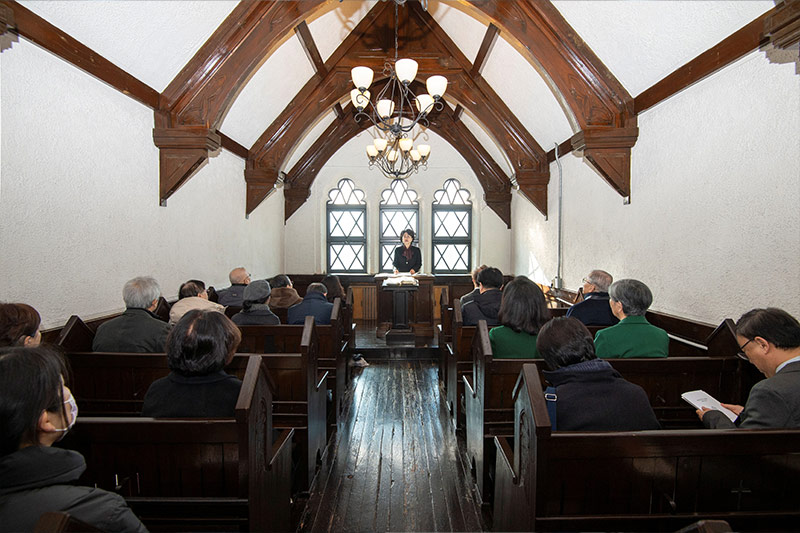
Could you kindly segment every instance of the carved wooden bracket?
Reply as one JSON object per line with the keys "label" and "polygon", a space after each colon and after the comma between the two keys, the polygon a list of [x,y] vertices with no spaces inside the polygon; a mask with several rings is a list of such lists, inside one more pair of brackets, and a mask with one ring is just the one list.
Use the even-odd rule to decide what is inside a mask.
{"label": "carved wooden bracket", "polygon": [[154,128],[153,133],[154,142],[159,149],[160,181],[160,199],[162,204],[191,176],[208,157],[209,152],[219,149],[221,141],[220,137],[214,130],[200,127],[183,127],[179,128]]}
{"label": "carved wooden bracket", "polygon": [[4,35],[10,30],[14,30],[16,29],[14,13],[12,8],[4,4],[0,4],[0,36]]}
{"label": "carved wooden bracket", "polygon": [[630,197],[630,171],[631,149],[634,145],[638,137],[638,128],[598,128],[590,127],[574,135],[572,139],[573,150],[581,154],[622,197]]}
{"label": "carved wooden bracket", "polygon": [[484,198],[488,206],[506,223],[509,230],[511,226],[511,194],[510,189],[506,191],[488,191],[484,193]]}
{"label": "carved wooden bracket", "polygon": [[300,184],[293,185],[288,183],[284,188],[285,206],[285,220],[287,220],[291,213],[293,213],[310,197],[310,188]]}
{"label": "carved wooden bracket", "polygon": [[528,200],[536,206],[543,215],[547,216],[548,186],[550,177],[549,173],[538,172],[536,171],[523,170],[517,172],[515,178],[520,191]]}
{"label": "carved wooden bracket", "polygon": [[274,168],[264,167],[257,165],[253,160],[246,160],[246,167],[244,172],[247,190],[246,195],[246,215],[251,214],[259,204],[271,194],[275,189],[274,187],[279,175],[278,170]]}
{"label": "carved wooden bracket", "polygon": [[777,5],[773,14],[767,17],[764,23],[764,36],[769,38],[772,45],[780,49],[788,49],[800,43],[800,0],[785,0]]}

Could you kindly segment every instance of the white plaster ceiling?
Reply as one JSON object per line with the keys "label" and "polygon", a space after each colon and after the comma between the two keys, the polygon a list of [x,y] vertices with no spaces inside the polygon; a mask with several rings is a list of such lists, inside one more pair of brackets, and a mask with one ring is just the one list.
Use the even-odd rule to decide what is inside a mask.
{"label": "white plaster ceiling", "polygon": [[[774,6],[773,0],[727,1],[599,1],[555,0],[554,5],[630,93],[634,96]],[[184,0],[150,1],[130,0],[62,1],[23,1],[24,5],[158,91],[163,90],[237,4],[233,1]],[[293,31],[252,76],[233,103],[220,130],[249,149],[315,72]],[[501,32],[488,56],[482,75],[545,150],[573,135],[566,115],[542,77]],[[327,59],[376,2],[347,0],[343,2],[331,1],[306,22],[323,59]],[[428,11],[470,61],[474,60],[486,32],[486,24],[467,14],[464,6],[456,2],[431,0]],[[471,116],[465,115],[465,123],[506,172],[509,166],[500,148]],[[332,119],[329,113],[311,127],[285,166],[287,171]]]}
{"label": "white plaster ceiling", "polygon": [[21,4],[157,91],[162,92],[236,6],[236,2],[203,0],[157,1],[126,0],[102,1],[68,0],[22,1]]}

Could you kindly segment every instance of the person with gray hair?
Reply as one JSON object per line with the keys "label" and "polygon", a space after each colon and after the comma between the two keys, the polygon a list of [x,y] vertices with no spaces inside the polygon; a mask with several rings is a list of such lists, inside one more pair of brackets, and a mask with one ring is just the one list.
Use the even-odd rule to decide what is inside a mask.
{"label": "person with gray hair", "polygon": [[646,358],[667,357],[669,341],[666,331],[650,324],[644,317],[653,300],[652,292],[643,282],[632,279],[624,279],[614,282],[609,289],[609,306],[613,314],[620,320],[619,324],[598,331],[595,337],[595,347],[597,356],[603,358]]}
{"label": "person with gray hair", "polygon": [[304,324],[306,316],[314,316],[316,325],[326,325],[330,324],[331,315],[334,305],[326,300],[327,289],[325,285],[318,282],[309,284],[302,302],[290,307],[287,312],[287,318],[288,324]]}
{"label": "person with gray hair", "polygon": [[92,344],[92,350],[98,352],[125,352],[148,353],[163,353],[166,339],[169,329],[169,325],[154,314],[161,292],[158,282],[153,277],[138,277],[130,280],[123,286],[123,300],[126,306],[125,312],[121,316],[100,324]]}
{"label": "person with gray hair", "polygon": [[566,316],[575,318],[588,326],[608,326],[617,324],[620,320],[612,313],[609,303],[609,287],[613,281],[613,277],[607,272],[600,270],[593,270],[587,277],[583,278],[583,287],[584,301],[575,304],[567,310]]}

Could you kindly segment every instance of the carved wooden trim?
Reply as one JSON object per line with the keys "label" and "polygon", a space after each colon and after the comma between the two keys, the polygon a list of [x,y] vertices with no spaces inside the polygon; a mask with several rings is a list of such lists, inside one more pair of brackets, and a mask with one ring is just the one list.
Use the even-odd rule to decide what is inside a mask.
{"label": "carved wooden trim", "polygon": [[788,49],[800,43],[800,0],[782,0],[784,1],[768,12],[764,22],[764,34],[769,40],[772,45],[780,49]]}
{"label": "carved wooden trim", "polygon": [[536,206],[544,206],[544,209],[539,209],[543,215],[547,216],[548,186],[550,177],[549,173],[545,173],[533,171],[523,171],[516,174],[515,178],[520,191],[530,202]]}
{"label": "carved wooden trim", "polygon": [[8,5],[4,4],[0,4],[0,36],[4,35],[11,30],[16,30],[15,18],[13,9]]}
{"label": "carved wooden trim", "polygon": [[160,173],[160,197],[162,205],[207,159],[209,151],[217,150],[220,146],[221,140],[219,134],[207,128],[197,127],[185,127],[181,128],[154,128],[153,133],[154,142],[159,149]]}
{"label": "carved wooden trim", "polygon": [[105,82],[123,93],[152,108],[157,108],[159,99],[159,93],[122,69],[18,3],[11,0],[0,0],[1,4],[11,9],[17,33],[59,57]]}
{"label": "carved wooden trim", "polygon": [[246,195],[246,215],[251,214],[259,204],[271,194],[279,175],[277,170],[273,168],[266,168],[257,166],[253,161],[248,160],[246,164],[245,173],[245,178],[247,190]]}
{"label": "carved wooden trim", "polygon": [[764,21],[776,10],[771,10],[734,33],[673,72],[640,94],[635,99],[635,109],[637,114],[642,112],[657,104],[698,81],[724,67],[748,53],[758,48],[763,41]]}
{"label": "carved wooden trim", "polygon": [[619,194],[625,197],[630,197],[630,151],[638,137],[638,128],[588,128],[573,136],[572,140],[573,150],[581,152],[583,156]]}

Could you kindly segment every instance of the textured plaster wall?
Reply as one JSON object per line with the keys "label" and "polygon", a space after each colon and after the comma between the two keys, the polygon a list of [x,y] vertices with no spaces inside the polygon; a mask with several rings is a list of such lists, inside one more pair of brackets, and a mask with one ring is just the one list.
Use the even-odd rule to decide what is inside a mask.
{"label": "textured plaster wall", "polygon": [[[800,149],[800,77],[794,73],[794,64],[770,64],[761,53],[756,52],[676,95],[639,116],[640,137],[633,151],[631,205],[627,205],[590,167],[572,154],[563,158],[564,174],[563,275],[566,287],[579,288],[582,278],[593,268],[606,269],[617,278],[632,277],[645,281],[655,293],[653,308],[717,324],[725,317],[736,318],[752,307],[778,306],[800,317]],[[515,198],[513,206],[513,264],[516,271],[545,281],[555,277],[557,261],[557,169],[554,163],[549,191],[549,218],[547,222],[525,199]]]}
{"label": "textured plaster wall", "polygon": [[158,206],[158,152],[152,141],[153,111],[23,39],[0,56],[2,63],[2,161],[0,186],[0,300],[29,302],[42,313],[44,328],[62,324],[72,314],[88,317],[122,309],[121,288],[125,281],[137,275],[155,275],[166,297],[176,296],[180,282],[196,277],[218,287],[228,286],[227,275],[232,266],[245,265],[256,278],[280,272],[283,262],[283,194],[273,194],[246,221],[243,160],[224,151],[212,158],[195,176],[169,199],[167,208]]}
{"label": "textured plaster wall", "polygon": [[[364,148],[373,139],[366,131],[344,145],[323,167],[312,185],[311,196],[286,222],[286,271],[322,273],[326,268],[326,205],[329,191],[337,186],[339,180],[346,177],[353,180],[357,188],[364,191],[367,204],[368,272],[379,272],[379,210],[382,191],[390,186],[391,181],[380,174],[378,170],[368,170]],[[468,189],[473,203],[473,265],[483,263],[496,266],[505,272],[511,269],[510,256],[511,232],[493,211],[483,202],[483,190],[469,166],[451,146],[438,136],[431,134],[427,141],[433,149],[428,169],[408,178],[409,188],[417,191],[420,208],[420,222],[424,272],[431,272],[431,206],[435,191],[441,188],[447,178],[457,178],[462,187]]]}

